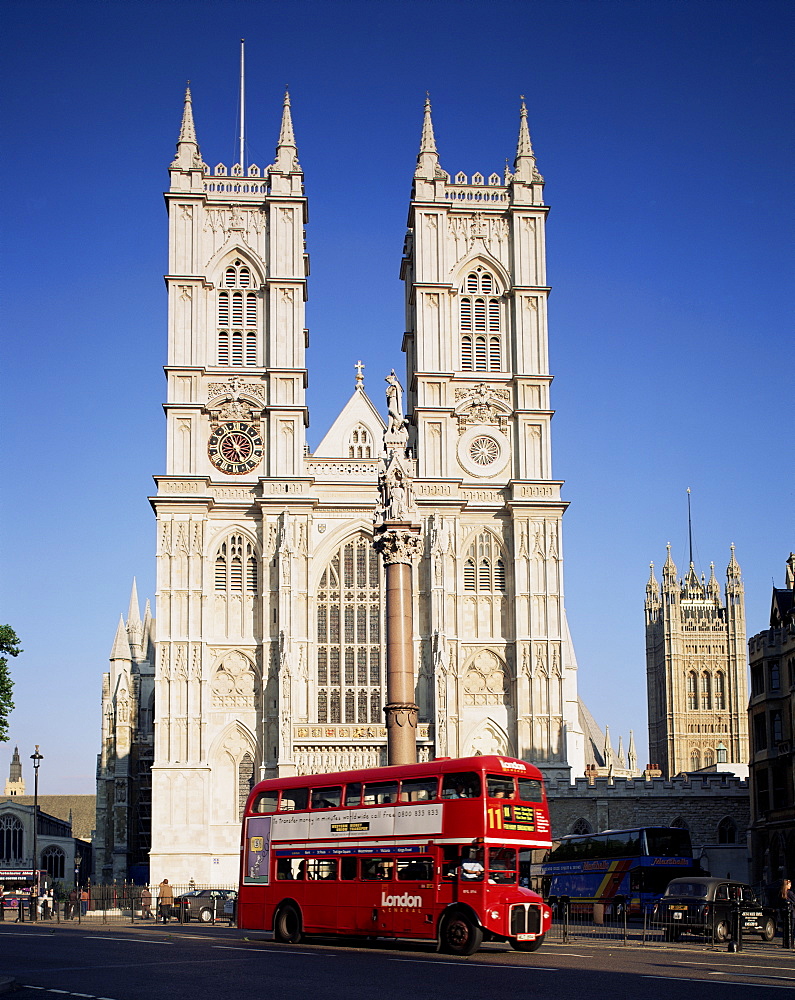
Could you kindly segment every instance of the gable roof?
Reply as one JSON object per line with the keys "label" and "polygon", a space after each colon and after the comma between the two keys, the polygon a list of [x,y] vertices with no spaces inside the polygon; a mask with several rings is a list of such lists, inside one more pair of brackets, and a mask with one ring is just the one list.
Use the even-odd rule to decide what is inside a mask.
{"label": "gable roof", "polygon": [[371,458],[378,458],[383,453],[382,437],[387,425],[364,390],[357,387],[313,453],[312,458],[350,458],[348,451],[348,436],[357,425],[363,425],[369,432],[373,442]]}

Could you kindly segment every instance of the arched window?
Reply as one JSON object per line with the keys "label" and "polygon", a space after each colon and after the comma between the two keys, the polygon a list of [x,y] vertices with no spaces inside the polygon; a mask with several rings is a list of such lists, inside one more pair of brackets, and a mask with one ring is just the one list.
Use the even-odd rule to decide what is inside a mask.
{"label": "arched window", "polygon": [[219,546],[214,563],[214,590],[220,592],[240,593],[244,590],[252,595],[258,592],[258,561],[257,554],[252,544],[244,539],[242,535],[234,534]]}
{"label": "arched window", "polygon": [[670,825],[675,828],[680,829],[689,830],[688,824],[682,816],[677,816],[671,823]]}
{"label": "arched window", "polygon": [[693,771],[699,770],[701,765],[700,762],[700,752],[696,749],[692,749],[690,755],[690,770]]}
{"label": "arched window", "polygon": [[480,593],[504,593],[506,589],[506,574],[499,544],[491,532],[484,531],[472,542],[467,553],[463,568],[463,583],[464,591],[476,591]]}
{"label": "arched window", "polygon": [[4,862],[17,862],[23,860],[23,825],[15,816],[5,815],[0,817],[0,859]]}
{"label": "arched window", "polygon": [[462,371],[503,371],[502,320],[502,310],[496,278],[481,266],[477,267],[467,275],[461,287],[461,295],[459,303],[460,361]]}
{"label": "arched window", "polygon": [[65,854],[63,850],[56,846],[50,846],[41,852],[41,867],[54,879],[63,879],[65,874]]}
{"label": "arched window", "polygon": [[713,766],[715,762],[715,758],[714,753],[712,749],[708,749],[704,751],[703,767],[709,767]]}
{"label": "arched window", "polygon": [[701,706],[702,710],[711,708],[711,679],[709,673],[705,671],[702,673],[701,680]]}
{"label": "arched window", "polygon": [[[384,601],[381,566],[370,539],[362,533],[344,543],[332,557],[322,574],[317,595],[317,721],[321,723],[382,723],[384,642],[383,611]],[[362,427],[358,432],[360,444]]]}
{"label": "arched window", "polygon": [[720,711],[725,710],[725,682],[724,675],[721,671],[715,674],[714,685],[714,695],[715,709]]}
{"label": "arched window", "polygon": [[575,835],[583,835],[592,833],[593,831],[591,824],[584,818],[580,817],[573,825],[570,831],[570,834]]}
{"label": "arched window", "polygon": [[719,822],[717,832],[718,844],[737,844],[737,827],[735,821],[730,817],[725,817]]}
{"label": "arched window", "polygon": [[238,766],[238,820],[242,819],[245,806],[249,793],[254,785],[254,761],[250,753],[246,752],[243,756]]}
{"label": "arched window", "polygon": [[693,710],[697,709],[697,677],[695,672],[689,672],[687,679],[687,706],[689,710]]}
{"label": "arched window", "polygon": [[348,457],[353,458],[370,458],[374,457],[373,448],[373,439],[369,430],[363,425],[359,424],[349,435],[348,440]]}
{"label": "arched window", "polygon": [[258,362],[258,291],[245,291],[256,287],[250,268],[238,258],[224,272],[222,287],[218,292],[217,309],[217,365],[225,367],[255,367]]}

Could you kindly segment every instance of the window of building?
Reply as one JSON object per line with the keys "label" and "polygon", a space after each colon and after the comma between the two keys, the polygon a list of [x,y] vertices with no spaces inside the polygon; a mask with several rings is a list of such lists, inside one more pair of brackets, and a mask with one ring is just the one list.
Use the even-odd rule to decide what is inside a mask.
{"label": "window of building", "polygon": [[9,815],[0,816],[0,859],[4,862],[17,862],[23,860],[23,825],[16,817]]}
{"label": "window of building", "polygon": [[766,714],[763,712],[754,716],[753,721],[754,743],[754,749],[758,752],[767,749],[767,737]]}
{"label": "window of building", "polygon": [[767,812],[770,808],[769,785],[769,774],[767,768],[764,767],[755,769],[755,780],[757,804],[757,811],[762,814]]}
{"label": "window of building", "polygon": [[781,710],[776,709],[770,712],[770,729],[771,741],[773,745],[777,744],[783,740],[783,718]]}
{"label": "window of building", "polygon": [[489,531],[484,531],[476,537],[469,547],[463,566],[463,581],[464,591],[475,591],[486,594],[493,593],[504,593],[506,589],[506,573],[504,560],[501,556],[501,548],[495,537]]}
{"label": "window of building", "polygon": [[719,672],[715,674],[714,695],[715,709],[719,711],[725,710],[725,678],[723,672]]}
{"label": "window of building", "polygon": [[365,426],[360,424],[351,432],[348,438],[348,457],[353,458],[369,458],[374,457],[372,436],[369,430]]}
{"label": "window of building", "polygon": [[378,557],[369,538],[361,534],[344,543],[328,563],[321,577],[317,600],[317,718],[320,723],[382,723],[384,646],[382,573]]}
{"label": "window of building", "polygon": [[580,835],[589,834],[593,832],[591,824],[584,818],[580,817],[574,824],[569,834],[576,835]]}
{"label": "window of building", "polygon": [[503,350],[502,307],[495,277],[480,265],[465,277],[461,290],[461,297],[459,301],[459,319],[461,366],[462,371],[504,371]]}
{"label": "window of building", "polygon": [[258,589],[258,560],[256,552],[251,543],[245,540],[242,535],[232,534],[218,549],[214,565],[214,590],[224,592],[241,592],[245,589],[247,593],[256,594]]}
{"label": "window of building", "polygon": [[697,678],[695,672],[688,673],[687,684],[687,705],[689,710],[695,710],[697,707]]}
{"label": "window of building", "polygon": [[700,754],[698,750],[692,749],[690,755],[690,770],[693,771],[699,770],[701,765],[700,762]]}
{"label": "window of building", "polygon": [[705,671],[701,677],[701,706],[702,710],[707,710],[711,708],[711,678],[708,672]]}
{"label": "window of building", "polygon": [[63,850],[56,846],[48,846],[41,854],[41,867],[54,879],[63,879],[65,874],[65,854]]}
{"label": "window of building", "polygon": [[780,670],[778,661],[774,661],[769,664],[768,672],[769,680],[769,689],[772,691],[780,691]]}
{"label": "window of building", "polygon": [[737,827],[735,821],[730,817],[724,817],[718,825],[717,835],[719,844],[733,844],[737,843]]}
{"label": "window of building", "polygon": [[245,291],[256,287],[250,268],[238,259],[224,271],[222,287],[218,292],[217,305],[217,365],[224,367],[256,367],[258,360],[258,291]]}
{"label": "window of building", "polygon": [[756,665],[751,667],[751,693],[753,697],[761,694],[764,692],[764,677],[761,665]]}

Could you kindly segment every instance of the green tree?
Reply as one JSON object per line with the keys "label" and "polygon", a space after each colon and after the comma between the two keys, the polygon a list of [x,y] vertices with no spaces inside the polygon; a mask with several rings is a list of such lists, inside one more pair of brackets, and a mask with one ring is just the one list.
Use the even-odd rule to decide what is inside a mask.
{"label": "green tree", "polygon": [[14,704],[12,700],[13,684],[7,665],[8,661],[7,656],[17,657],[22,651],[19,645],[20,641],[13,629],[8,625],[1,625],[0,630],[0,655],[0,678],[0,741],[8,741],[8,719],[11,712],[14,708]]}

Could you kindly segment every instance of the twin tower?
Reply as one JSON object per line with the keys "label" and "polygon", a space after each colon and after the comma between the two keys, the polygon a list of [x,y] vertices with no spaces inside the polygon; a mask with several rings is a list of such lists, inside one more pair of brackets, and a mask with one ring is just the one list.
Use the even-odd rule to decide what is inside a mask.
{"label": "twin tower", "polygon": [[[287,95],[273,164],[208,166],[201,153],[188,91],[167,196],[169,227],[166,467],[151,501],[157,520],[157,608],[149,659],[113,658],[106,691],[137,690],[143,716],[135,724],[151,758],[151,879],[216,883],[236,880],[241,808],[252,781],[275,775],[374,766],[386,761],[384,572],[372,545],[385,429],[383,396],[374,405],[357,375],[352,394],[314,452],[307,447],[307,201]],[[513,168],[500,173],[450,176],[440,161],[426,100],[401,270],[405,291],[405,376],[381,385],[402,393],[409,440],[407,500],[421,529],[421,551],[414,570],[413,652],[419,759],[495,752],[533,760],[552,779],[585,773],[575,663],[564,609],[561,483],[552,478],[544,199],[523,103]],[[132,795],[122,768],[115,777],[118,796]]]}

